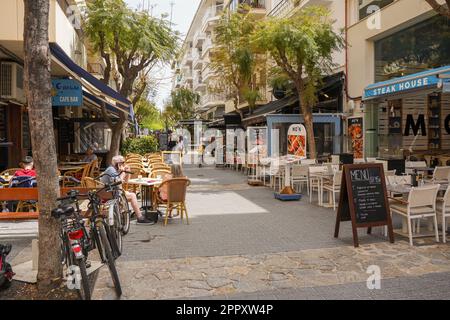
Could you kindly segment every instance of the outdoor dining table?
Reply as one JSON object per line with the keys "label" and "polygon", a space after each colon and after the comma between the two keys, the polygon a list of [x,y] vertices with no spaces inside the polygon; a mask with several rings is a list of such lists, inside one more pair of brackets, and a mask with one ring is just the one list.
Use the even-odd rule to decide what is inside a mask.
{"label": "outdoor dining table", "polygon": [[85,166],[83,165],[77,165],[79,166],[71,165],[59,165],[58,168],[59,171],[74,171],[82,169]]}
{"label": "outdoor dining table", "polygon": [[137,185],[141,187],[142,207],[146,215],[150,209],[150,211],[155,210],[154,206],[155,202],[154,195],[154,187],[158,186],[162,183],[162,179],[139,178],[131,179],[126,183],[130,184]]}
{"label": "outdoor dining table", "polygon": [[74,161],[68,162],[66,161],[62,161],[64,162],[59,162],[59,165],[62,166],[83,166],[88,164],[91,162]]}

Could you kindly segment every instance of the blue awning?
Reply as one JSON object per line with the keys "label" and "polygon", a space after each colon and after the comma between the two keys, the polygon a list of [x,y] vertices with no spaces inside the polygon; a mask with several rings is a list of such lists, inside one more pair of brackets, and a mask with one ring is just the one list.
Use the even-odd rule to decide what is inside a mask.
{"label": "blue awning", "polygon": [[442,75],[450,75],[450,66],[445,66],[440,68],[432,69],[422,72],[402,77],[396,78],[386,81],[373,84],[365,88],[363,100],[369,100],[412,91],[422,89],[426,89],[436,87],[445,81],[439,77]]}
{"label": "blue awning", "polygon": [[54,43],[50,43],[50,48],[52,56],[58,60],[62,64],[77,76],[86,82],[107,97],[115,101],[116,103],[115,108],[119,108],[124,112],[129,113],[129,109],[131,102],[116,91],[102,82],[96,78],[73,61],[61,48],[58,44]]}
{"label": "blue awning", "polygon": [[[106,103],[96,97],[90,93],[84,90],[83,89],[83,94],[84,98],[88,100],[93,104],[94,104],[100,108],[101,108],[102,104],[105,103],[107,110],[112,113],[117,115],[118,111],[117,107],[114,106],[108,103]],[[135,122],[134,112],[132,106],[130,106],[128,112],[128,120],[133,123]]]}

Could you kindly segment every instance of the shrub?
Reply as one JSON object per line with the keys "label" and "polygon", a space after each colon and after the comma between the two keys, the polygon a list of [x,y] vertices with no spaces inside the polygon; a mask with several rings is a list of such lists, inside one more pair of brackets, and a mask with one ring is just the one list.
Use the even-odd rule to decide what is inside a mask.
{"label": "shrub", "polygon": [[127,139],[123,142],[121,150],[121,154],[125,155],[129,153],[136,153],[142,155],[149,153],[156,152],[158,149],[158,143],[156,137],[152,136],[144,136],[146,137],[130,138]]}

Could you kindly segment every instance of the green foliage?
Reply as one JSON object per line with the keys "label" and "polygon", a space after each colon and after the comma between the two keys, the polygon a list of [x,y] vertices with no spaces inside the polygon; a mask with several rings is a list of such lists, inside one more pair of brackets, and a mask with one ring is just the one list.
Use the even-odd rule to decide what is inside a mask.
{"label": "green foliage", "polygon": [[143,155],[147,153],[156,152],[158,149],[158,143],[156,137],[152,136],[144,136],[146,137],[130,138],[126,139],[123,143],[121,149],[121,154],[125,155],[129,153],[135,153]]}
{"label": "green foliage", "polygon": [[327,8],[319,6],[312,6],[301,10],[296,14],[287,18],[271,18],[260,23],[256,33],[252,39],[253,43],[263,50],[267,51],[278,67],[279,74],[293,81],[298,90],[302,90],[304,102],[311,105],[315,100],[315,89],[323,76],[330,73],[334,66],[332,53],[343,48],[344,41],[342,35],[335,32],[333,28],[334,21],[330,18],[330,12]]}
{"label": "green foliage", "polygon": [[312,6],[301,9],[295,14],[287,18],[270,18],[261,22],[252,38],[252,42],[261,49],[269,53],[276,65],[274,77],[279,78],[274,82],[286,82],[287,78],[292,82],[298,94],[308,136],[310,157],[315,158],[316,154],[315,138],[314,137],[312,107],[317,98],[316,92],[323,76],[330,74],[335,65],[332,58],[333,53],[343,48],[344,42],[342,35],[335,32],[333,28],[334,22],[331,18],[330,11],[324,6]]}
{"label": "green foliage", "polygon": [[119,86],[118,90],[125,96],[130,97],[132,93],[134,83],[142,71],[152,67],[158,62],[168,63],[175,57],[178,50],[179,35],[171,29],[170,22],[164,18],[159,19],[151,16],[146,12],[129,9],[124,0],[94,0],[87,2],[88,8],[84,28],[86,34],[94,49],[99,52],[106,63],[103,82],[108,83],[113,76],[115,64],[121,79],[115,79]]}
{"label": "green foliage", "polygon": [[171,103],[166,109],[167,112],[171,113],[172,117],[178,120],[184,120],[191,119],[195,118],[196,114],[196,110],[195,109],[196,105],[200,103],[200,96],[198,93],[194,92],[189,89],[185,88],[182,88],[172,91],[171,96]]}
{"label": "green foliage", "polygon": [[135,116],[138,123],[141,127],[146,128],[152,130],[160,130],[164,128],[164,124],[161,117],[161,113],[159,109],[151,102],[145,99],[141,98],[134,106]]}
{"label": "green foliage", "polygon": [[214,70],[218,77],[215,93],[219,91],[228,95],[228,97],[234,100],[236,109],[238,102],[242,98],[252,105],[255,94],[249,94],[249,92],[258,91],[258,87],[265,86],[265,79],[256,80],[253,76],[255,73],[265,69],[266,63],[264,54],[251,44],[251,37],[255,33],[257,24],[257,19],[250,11],[248,6],[241,6],[241,9],[234,12],[225,12],[221,17],[215,30],[215,38],[216,48],[211,51],[211,69]]}

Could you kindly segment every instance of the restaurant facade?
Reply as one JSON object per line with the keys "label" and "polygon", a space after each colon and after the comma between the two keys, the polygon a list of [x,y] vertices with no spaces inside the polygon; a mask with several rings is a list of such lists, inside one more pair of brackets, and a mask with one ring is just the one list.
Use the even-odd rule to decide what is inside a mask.
{"label": "restaurant facade", "polygon": [[[117,119],[120,112],[128,113],[130,122],[134,123],[133,111],[130,102],[98,79],[101,75],[103,64],[97,56],[91,54],[82,40],[80,30],[76,29],[67,16],[66,10],[69,4],[66,0],[52,0],[50,4],[50,16],[49,35],[51,56],[52,96],[52,108],[57,151],[61,160],[66,155],[84,153],[89,145],[94,146],[98,155],[109,152],[112,133],[101,115],[101,108],[104,103],[113,122]],[[26,102],[23,83],[23,0],[6,0],[1,3],[3,9],[0,13],[0,121],[0,171],[6,168],[17,167],[24,155],[31,155],[31,141]],[[17,29],[11,28],[11,25],[16,25]]]}
{"label": "restaurant facade", "polygon": [[[354,113],[364,118],[364,156],[388,159],[402,159],[406,158],[427,160],[429,164],[447,165],[446,154],[450,152],[450,93],[449,89],[450,67],[450,22],[448,18],[436,14],[425,1],[413,0],[398,0],[387,3],[375,14],[367,16],[350,15],[348,34],[349,47],[348,52],[348,98],[355,106]],[[359,7],[352,7],[358,12]]]}

